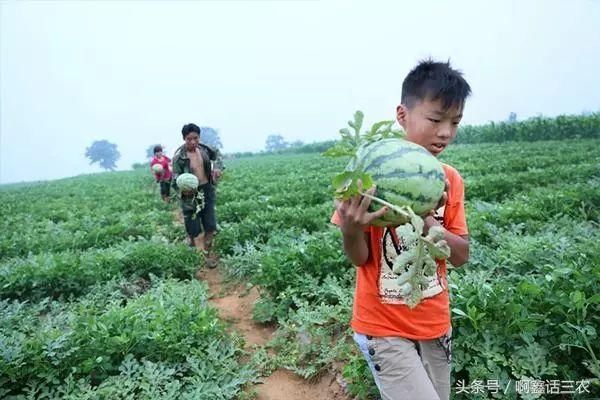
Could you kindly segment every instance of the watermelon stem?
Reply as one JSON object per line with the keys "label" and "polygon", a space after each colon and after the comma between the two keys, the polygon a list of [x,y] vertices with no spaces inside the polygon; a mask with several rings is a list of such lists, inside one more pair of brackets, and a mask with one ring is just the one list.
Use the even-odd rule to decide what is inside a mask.
{"label": "watermelon stem", "polygon": [[377,197],[371,195],[365,192],[358,192],[362,195],[389,208],[393,210],[395,212],[399,214],[400,214],[406,218],[410,218],[411,214],[404,209],[400,207],[394,205],[388,202]]}
{"label": "watermelon stem", "polygon": [[424,254],[424,244],[422,240],[418,240],[416,252],[416,258],[414,263],[416,272],[413,276],[413,290],[418,291],[412,295],[407,302],[407,305],[412,309],[419,303],[422,298],[422,294],[421,281],[423,280]]}

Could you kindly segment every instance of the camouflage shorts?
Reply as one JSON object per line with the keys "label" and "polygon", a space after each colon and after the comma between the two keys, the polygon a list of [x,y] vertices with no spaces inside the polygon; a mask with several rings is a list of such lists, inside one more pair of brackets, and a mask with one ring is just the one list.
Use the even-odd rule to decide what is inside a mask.
{"label": "camouflage shorts", "polygon": [[198,193],[203,195],[203,204],[202,209],[198,210],[199,201],[196,195],[187,197],[182,196],[180,205],[184,216],[184,222],[188,236],[195,237],[203,232],[208,233],[216,231],[217,226],[215,209],[216,195],[215,186],[208,183],[198,187]]}

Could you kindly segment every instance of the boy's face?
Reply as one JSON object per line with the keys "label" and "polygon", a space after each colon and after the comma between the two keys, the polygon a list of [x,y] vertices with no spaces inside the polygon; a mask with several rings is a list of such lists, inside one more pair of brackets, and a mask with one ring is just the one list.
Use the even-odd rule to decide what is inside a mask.
{"label": "boy's face", "polygon": [[195,151],[199,143],[200,138],[199,134],[195,132],[191,132],[190,134],[189,132],[185,138],[185,142],[186,148],[189,151]]}
{"label": "boy's face", "polygon": [[158,151],[155,153],[155,157],[157,158],[161,158],[163,156],[163,152],[162,151]]}
{"label": "boy's face", "polygon": [[455,137],[458,126],[462,117],[462,105],[452,106],[445,111],[441,101],[424,100],[418,101],[413,107],[409,108],[402,104],[397,107],[397,119],[399,123],[404,129],[406,133],[406,139],[422,146],[437,157]]}

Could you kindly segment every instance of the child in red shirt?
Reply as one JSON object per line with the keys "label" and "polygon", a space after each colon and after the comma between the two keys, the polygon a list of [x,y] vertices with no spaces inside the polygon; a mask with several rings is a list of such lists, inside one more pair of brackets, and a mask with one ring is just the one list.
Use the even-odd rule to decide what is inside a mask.
{"label": "child in red shirt", "polygon": [[[155,177],[157,183],[159,183],[161,196],[164,202],[169,202],[170,196],[170,189],[172,176],[171,167],[171,159],[163,154],[163,150],[162,146],[158,145],[154,147],[154,156],[150,163],[151,170]],[[154,165],[158,165],[161,167],[154,167]]]}

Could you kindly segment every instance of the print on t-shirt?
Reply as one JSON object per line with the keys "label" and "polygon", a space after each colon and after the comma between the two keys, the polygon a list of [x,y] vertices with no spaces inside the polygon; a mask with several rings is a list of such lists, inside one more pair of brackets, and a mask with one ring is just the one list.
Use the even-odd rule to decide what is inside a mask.
{"label": "print on t-shirt", "polygon": [[[393,227],[389,228],[386,227],[381,241],[381,259],[379,275],[379,294],[382,303],[391,304],[405,304],[404,298],[400,293],[400,288],[396,282],[398,276],[392,270],[394,261],[399,254],[406,250],[406,248],[396,234]],[[429,298],[441,293],[447,286],[447,282],[440,276],[439,267],[436,275],[431,277],[426,288],[423,291],[423,298]],[[443,218],[445,207],[442,207],[435,212],[434,217],[438,222],[443,223]]]}

